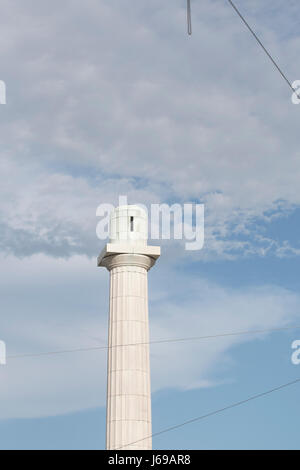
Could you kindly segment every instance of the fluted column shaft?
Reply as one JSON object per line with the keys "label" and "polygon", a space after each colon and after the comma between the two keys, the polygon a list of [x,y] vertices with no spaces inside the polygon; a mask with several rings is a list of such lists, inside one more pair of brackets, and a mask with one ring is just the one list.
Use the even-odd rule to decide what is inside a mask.
{"label": "fluted column shaft", "polygon": [[106,445],[107,449],[120,449],[124,450],[137,449],[152,449],[151,402],[149,350],[148,293],[147,272],[155,262],[149,256],[129,254],[112,255],[106,259],[105,264],[110,273],[110,301],[108,355],[107,411],[107,424]]}

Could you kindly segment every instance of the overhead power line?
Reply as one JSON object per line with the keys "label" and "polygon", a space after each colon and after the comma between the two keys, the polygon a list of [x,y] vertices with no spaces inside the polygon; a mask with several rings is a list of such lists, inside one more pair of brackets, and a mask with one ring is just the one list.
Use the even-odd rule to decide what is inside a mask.
{"label": "overhead power line", "polygon": [[295,89],[290,81],[282,70],[276,62],[270,53],[263,44],[262,42],[254,31],[246,20],[232,0],[227,0],[232,7],[243,22],[254,37],[258,43],[267,55],[282,77],[291,89],[291,90],[297,94],[298,98],[300,98],[297,93],[296,89]]}
{"label": "overhead power line", "polygon": [[21,354],[15,355],[8,355],[6,359],[13,359],[31,357],[38,357],[50,355],[55,355],[67,353],[78,352],[83,352],[97,350],[105,350],[124,347],[136,346],[141,345],[170,343],[183,342],[194,341],[234,336],[246,335],[261,334],[266,333],[292,330],[296,329],[300,329],[300,326],[292,326],[290,327],[274,328],[255,330],[242,331],[234,332],[230,332],[212,335],[190,337],[174,338],[158,340],[148,341],[150,342],[144,342],[121,344],[115,345],[110,347],[106,346],[100,346],[81,348],[60,350],[36,353]]}
{"label": "overhead power line", "polygon": [[176,425],[174,425],[152,434],[144,438],[127,444],[114,450],[120,450],[126,447],[133,445],[150,438],[155,437],[187,425],[207,418],[221,413],[233,408],[240,406],[249,402],[260,398],[268,395],[274,392],[279,391],[288,387],[296,384],[300,382],[300,378],[292,381],[281,385],[258,394],[249,397],[243,400],[234,403],[206,414],[190,419]]}

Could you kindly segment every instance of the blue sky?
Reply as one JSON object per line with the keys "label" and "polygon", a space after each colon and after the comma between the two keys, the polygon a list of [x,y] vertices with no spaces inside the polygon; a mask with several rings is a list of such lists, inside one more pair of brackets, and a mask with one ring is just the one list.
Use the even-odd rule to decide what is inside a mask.
{"label": "blue sky", "polygon": [[[0,339],[5,341],[9,355],[106,345],[108,305],[108,273],[96,268],[96,258],[105,243],[96,237],[96,208],[102,203],[117,204],[119,195],[127,195],[129,203],[200,202],[205,204],[205,247],[198,252],[184,251],[184,244],[170,240],[162,243],[162,257],[149,275],[151,340],[300,325],[299,265],[300,163],[298,144],[299,106],[292,104],[290,90],[225,0],[193,0],[193,37],[186,35],[185,0],[99,0],[52,2],[33,0],[3,0],[1,4],[0,79],[7,83],[7,105],[0,105],[0,223],[1,295]],[[209,412],[300,377],[300,367],[291,364],[292,342],[300,337],[300,330],[151,346],[153,432]],[[105,418],[106,355],[102,350],[49,356],[13,359],[0,368],[0,449],[57,448],[104,448]],[[154,448],[298,448],[299,386],[295,386],[153,439]],[[292,81],[299,79],[299,7],[297,1],[245,1],[235,1]]]}

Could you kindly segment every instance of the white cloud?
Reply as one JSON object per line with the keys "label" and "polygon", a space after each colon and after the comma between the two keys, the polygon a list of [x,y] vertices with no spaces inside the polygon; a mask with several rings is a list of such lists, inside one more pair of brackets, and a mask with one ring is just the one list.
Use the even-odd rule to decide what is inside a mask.
{"label": "white cloud", "polygon": [[[3,302],[0,337],[7,341],[8,353],[30,352],[92,346],[105,341],[107,320],[107,274],[93,270],[94,260],[103,244],[96,239],[96,208],[102,202],[117,203],[118,194],[128,194],[130,203],[142,203],[198,200],[206,203],[206,246],[193,259],[229,259],[242,255],[299,256],[299,248],[288,241],[280,242],[259,229],[257,222],[266,225],[276,218],[283,217],[300,205],[299,186],[300,162],[298,144],[299,107],[292,105],[289,90],[232,10],[218,1],[193,2],[193,37],[186,36],[185,2],[153,0],[88,0],[84,3],[73,0],[57,3],[3,0],[1,4],[0,27],[1,78],[7,83],[7,105],[1,108],[0,203],[1,257]],[[243,329],[276,327],[288,324],[298,317],[299,296],[276,286],[237,290],[230,290],[198,280],[192,282],[187,275],[175,276],[169,261],[178,247],[170,244],[154,295],[161,300],[151,310],[152,339],[215,333]],[[6,405],[1,412],[1,418],[52,415],[104,404],[106,356],[98,351],[51,357],[18,359],[1,369],[0,401]],[[232,337],[200,343],[152,346],[153,388],[207,386],[213,382],[219,363],[230,356],[232,346],[248,338]],[[248,3],[247,17],[292,80],[298,79],[299,37],[296,2],[284,9],[280,0]],[[178,285],[185,285],[186,299],[178,303]],[[164,278],[172,279],[174,283],[165,286]]]}
{"label": "white cloud", "polygon": [[[22,354],[100,346],[105,345],[107,336],[108,294],[108,273],[97,268],[95,262],[83,257],[73,257],[68,261],[37,255],[22,261],[12,257],[1,258],[1,264],[7,273],[1,288],[3,311],[0,328],[0,338],[6,342],[8,355]],[[300,299],[298,295],[276,286],[255,288],[229,289],[183,274],[179,275],[162,265],[151,272],[154,282],[150,295],[151,301],[150,316],[151,338],[155,340],[210,335],[255,329],[276,328],[299,323]],[[105,405],[106,371],[106,352],[101,350],[28,358],[8,359],[7,365],[0,368],[1,381],[0,402],[6,404],[1,408],[0,419],[49,416]],[[192,342],[157,344],[151,345],[152,391],[168,388],[182,389],[213,386],[221,381],[235,380],[229,369],[234,346],[255,339],[255,335],[245,336],[233,336]],[[167,286],[164,281],[167,277],[170,282]]]}
{"label": "white cloud", "polygon": [[[167,197],[176,200],[201,199],[207,205],[207,257],[234,257],[244,252],[258,254],[265,251],[253,237],[255,230],[246,224],[271,209],[278,210],[277,201],[286,201],[286,208],[300,205],[298,186],[300,169],[297,130],[299,109],[291,103],[289,90],[232,10],[218,2],[205,1],[193,8],[194,35],[190,38],[186,37],[184,3],[145,1],[88,0],[84,6],[79,2],[70,1],[58,5],[2,1],[0,24],[3,32],[0,47],[10,104],[0,111],[3,171],[1,175],[1,223],[5,238],[5,247],[20,255],[18,244],[22,241],[24,255],[42,251],[57,256],[73,253],[88,253],[95,227],[91,217],[101,198],[112,201],[118,192],[131,193],[133,202],[162,201]],[[265,10],[257,1],[246,13],[267,45],[290,75],[297,73],[298,33],[281,35],[290,17],[286,8],[283,16],[280,3],[267,1],[273,22],[264,16]],[[233,237],[246,227],[252,240],[246,245]],[[136,178],[146,179],[145,191],[136,191]],[[77,210],[81,221],[72,213]]]}

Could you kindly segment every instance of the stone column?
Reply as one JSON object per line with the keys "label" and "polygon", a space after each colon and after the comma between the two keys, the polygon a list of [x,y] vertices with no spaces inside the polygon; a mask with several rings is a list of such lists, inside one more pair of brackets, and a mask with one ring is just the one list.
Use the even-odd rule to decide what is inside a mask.
{"label": "stone column", "polygon": [[129,254],[121,254],[109,257],[105,261],[105,265],[110,271],[110,304],[108,366],[107,399],[107,422],[106,445],[107,449],[120,449],[124,450],[137,449],[152,449],[150,370],[149,353],[148,289],[147,280],[147,272],[155,262],[149,256]]}
{"label": "stone column", "polygon": [[152,449],[151,400],[149,350],[148,289],[148,270],[154,265],[156,260],[160,255],[160,248],[155,246],[148,246],[146,239],[147,214],[137,206],[121,206],[112,213],[110,242],[106,245],[98,258],[98,266],[106,267],[110,272],[110,291],[107,386],[107,409],[106,448],[110,450],[143,450]]}

